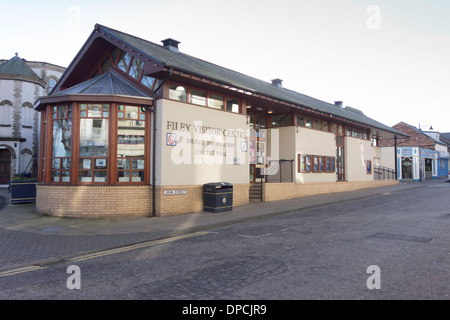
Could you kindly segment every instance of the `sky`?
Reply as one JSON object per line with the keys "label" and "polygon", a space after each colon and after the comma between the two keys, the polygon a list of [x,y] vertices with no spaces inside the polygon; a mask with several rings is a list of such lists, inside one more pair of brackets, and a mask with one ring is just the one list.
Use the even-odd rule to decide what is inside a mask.
{"label": "sky", "polygon": [[359,109],[368,116],[391,127],[402,121],[427,131],[431,126],[437,131],[450,133],[450,1],[446,0],[259,0],[144,0],[110,0],[52,1],[0,0],[2,16],[0,20],[0,59],[10,59],[17,52],[20,57],[30,61],[42,61],[67,67],[91,34],[96,23],[134,35],[158,44],[169,37],[180,41],[179,51],[268,82],[276,78],[282,79],[285,88],[331,103],[342,100],[344,105]]}

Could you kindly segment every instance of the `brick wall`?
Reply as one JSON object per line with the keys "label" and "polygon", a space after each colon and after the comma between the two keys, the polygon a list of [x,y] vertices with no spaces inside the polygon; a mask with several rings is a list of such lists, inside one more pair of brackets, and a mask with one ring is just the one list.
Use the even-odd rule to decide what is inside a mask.
{"label": "brick wall", "polygon": [[312,183],[268,183],[263,185],[263,197],[264,201],[274,201],[291,199],[322,194],[359,190],[367,188],[380,187],[398,184],[400,181],[392,180],[382,180],[378,181],[368,181],[346,182],[334,182]]}
{"label": "brick wall", "polygon": [[[410,138],[406,139],[397,139],[397,147],[418,146],[419,144],[419,135],[418,128],[415,128],[403,122],[400,122],[392,127],[397,130],[410,136]],[[435,150],[435,142],[426,135],[422,133],[420,137],[420,143],[422,148],[430,149]],[[379,141],[379,147],[393,147],[395,144],[394,139],[383,139]]]}
{"label": "brick wall", "polygon": [[[152,186],[71,186],[37,185],[36,208],[39,213],[57,216],[84,218],[115,218],[152,217],[152,202],[153,197]],[[192,186],[172,186],[156,187],[155,200],[156,216],[168,216],[203,211],[203,186],[196,185]],[[249,204],[249,184],[239,184],[233,186],[233,206]],[[185,190],[186,194],[164,194],[164,190]]]}

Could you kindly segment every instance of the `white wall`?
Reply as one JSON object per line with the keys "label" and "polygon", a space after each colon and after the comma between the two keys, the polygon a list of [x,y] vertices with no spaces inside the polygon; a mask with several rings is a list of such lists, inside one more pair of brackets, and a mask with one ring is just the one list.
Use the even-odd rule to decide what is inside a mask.
{"label": "white wall", "polygon": [[[156,101],[157,115],[157,142],[156,146],[157,154],[156,168],[160,175],[156,180],[156,185],[200,185],[210,182],[227,182],[235,184],[249,183],[249,169],[248,152],[241,152],[241,145],[247,143],[248,150],[248,130],[247,117],[243,115],[184,103],[165,99]],[[176,146],[167,145],[167,133],[176,135]],[[201,126],[207,129],[203,134]],[[235,134],[240,137],[229,136]]]}
{"label": "white wall", "polygon": [[[370,141],[357,138],[349,137],[345,137],[345,158],[346,180],[351,182],[352,181],[369,181],[374,180],[373,175],[374,155],[374,151]],[[367,174],[366,161],[372,161],[372,174]]]}
{"label": "white wall", "polygon": [[327,156],[332,157],[336,157],[336,147],[335,134],[307,128],[299,128],[297,133],[297,128],[294,128],[295,132],[295,162],[296,182],[336,182],[336,173],[298,173],[298,154],[305,155]]}

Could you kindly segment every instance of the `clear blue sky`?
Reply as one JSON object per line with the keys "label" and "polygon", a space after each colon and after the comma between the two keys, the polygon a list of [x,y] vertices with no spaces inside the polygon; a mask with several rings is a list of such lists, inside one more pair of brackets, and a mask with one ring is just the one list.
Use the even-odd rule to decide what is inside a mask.
{"label": "clear blue sky", "polygon": [[284,87],[331,103],[340,99],[346,105],[361,109],[367,115],[390,126],[402,121],[415,125],[433,125],[434,129],[443,132],[450,132],[450,0],[371,0],[229,0],[223,1],[209,0],[119,1],[115,0],[51,1],[0,0],[2,15],[0,22],[0,59],[10,59],[17,50],[20,57],[34,61],[43,61],[67,67],[93,30],[96,22],[143,38],[156,43],[165,38],[171,37],[181,42],[180,51],[269,82],[273,78],[282,78]]}

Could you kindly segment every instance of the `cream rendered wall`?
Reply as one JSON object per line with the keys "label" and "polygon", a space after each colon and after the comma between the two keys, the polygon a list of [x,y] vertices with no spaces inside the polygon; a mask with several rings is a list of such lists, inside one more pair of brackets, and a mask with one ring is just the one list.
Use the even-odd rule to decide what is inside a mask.
{"label": "cream rendered wall", "polygon": [[345,158],[346,180],[350,182],[353,181],[370,181],[374,180],[373,174],[367,174],[366,167],[366,160],[372,161],[372,170],[373,172],[374,158],[374,151],[371,145],[371,141],[350,137],[345,137]]}
{"label": "cream rendered wall", "polygon": [[379,165],[385,167],[393,169],[395,169],[395,162],[394,147],[382,147],[381,150],[381,160]]}
{"label": "cream rendered wall", "polygon": [[295,136],[295,172],[296,182],[336,182],[336,173],[298,173],[298,154],[305,155],[327,156],[336,157],[336,146],[335,135],[332,133],[306,128],[299,128],[295,128],[296,131]]}
{"label": "cream rendered wall", "polygon": [[[156,185],[168,186],[185,185],[200,185],[210,182],[227,182],[235,184],[249,184],[249,169],[248,152],[241,151],[241,146],[245,149],[245,145],[248,145],[248,133],[249,127],[246,116],[166,99],[161,99],[156,102],[157,118],[156,152],[157,156],[156,165]],[[167,145],[167,133],[176,135],[176,146]],[[202,134],[200,130],[200,126],[211,129]],[[235,134],[240,137],[229,137]],[[215,146],[209,143],[215,143]]]}

